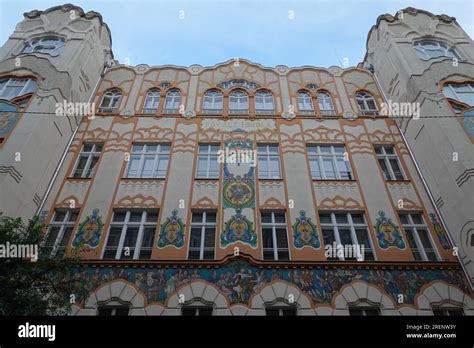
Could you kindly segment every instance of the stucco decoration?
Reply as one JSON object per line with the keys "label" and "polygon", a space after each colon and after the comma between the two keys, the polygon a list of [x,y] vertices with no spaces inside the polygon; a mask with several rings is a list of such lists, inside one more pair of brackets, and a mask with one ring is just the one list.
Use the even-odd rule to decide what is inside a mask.
{"label": "stucco decoration", "polygon": [[91,215],[87,217],[78,229],[73,240],[72,245],[75,248],[86,246],[93,248],[97,247],[99,243],[100,239],[102,233],[103,225],[101,218],[99,214],[99,209],[94,209]]}
{"label": "stucco decoration", "polygon": [[381,210],[378,213],[379,217],[377,218],[377,222],[375,228],[379,246],[383,249],[387,249],[391,247],[396,247],[401,249],[405,249],[405,242],[404,242],[398,226],[393,223],[390,218],[385,217],[385,212]]}
{"label": "stucco decoration", "polygon": [[253,247],[257,247],[257,234],[253,228],[253,223],[245,217],[242,213],[241,209],[236,209],[236,214],[230,219],[225,223],[225,228],[221,235],[221,245],[224,247],[230,244],[237,242],[241,242],[249,244]]}
{"label": "stucco decoration", "polygon": [[429,215],[434,228],[434,230],[438,238],[440,243],[445,250],[449,250],[451,247],[447,237],[441,224],[438,218],[435,213],[430,213]]}
{"label": "stucco decoration", "polygon": [[159,248],[163,248],[169,246],[173,246],[177,248],[182,248],[184,245],[184,225],[182,222],[181,218],[178,217],[178,211],[173,209],[171,217],[167,217],[165,222],[162,224],[159,237],[157,244]]}
{"label": "stucco decoration", "polygon": [[300,249],[306,246],[312,247],[318,249],[320,246],[320,242],[319,237],[316,226],[312,223],[311,218],[306,217],[306,212],[302,209],[299,213],[300,215],[293,224],[293,228],[294,244],[296,248]]}

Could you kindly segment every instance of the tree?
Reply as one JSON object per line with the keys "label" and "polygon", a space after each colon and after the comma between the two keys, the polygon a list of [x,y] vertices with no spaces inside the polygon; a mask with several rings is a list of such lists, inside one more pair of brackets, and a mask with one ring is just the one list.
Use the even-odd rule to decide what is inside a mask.
{"label": "tree", "polygon": [[[66,315],[72,306],[71,295],[78,299],[87,297],[87,292],[81,284],[79,272],[84,268],[78,257],[50,257],[41,252],[41,246],[45,238],[45,227],[36,216],[25,224],[20,217],[15,219],[0,215],[0,315]],[[8,246],[10,250],[27,245],[35,246],[39,251],[36,261],[26,258],[13,257],[5,253]]]}

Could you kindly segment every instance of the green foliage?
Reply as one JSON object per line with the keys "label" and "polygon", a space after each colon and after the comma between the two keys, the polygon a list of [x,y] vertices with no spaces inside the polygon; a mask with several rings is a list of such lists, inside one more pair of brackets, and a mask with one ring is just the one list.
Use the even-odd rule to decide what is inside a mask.
{"label": "green foliage", "polygon": [[82,266],[78,257],[50,257],[41,253],[40,248],[45,238],[44,225],[40,223],[39,218],[35,217],[26,223],[22,222],[21,218],[8,218],[0,215],[0,245],[27,245],[38,245],[39,254],[36,262],[26,259],[7,257],[9,258],[0,258],[0,315],[66,315],[71,306],[70,299],[72,293],[76,298],[83,298],[87,296],[78,276]]}

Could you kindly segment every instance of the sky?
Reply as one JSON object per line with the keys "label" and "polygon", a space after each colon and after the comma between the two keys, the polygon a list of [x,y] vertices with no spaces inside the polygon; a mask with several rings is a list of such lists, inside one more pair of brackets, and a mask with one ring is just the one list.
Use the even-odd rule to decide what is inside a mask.
{"label": "sky", "polygon": [[446,14],[454,17],[469,35],[474,39],[474,0],[420,0],[416,1],[396,0],[217,0],[84,0],[45,1],[39,0],[0,0],[0,44],[3,45],[18,23],[23,19],[23,13],[36,9],[42,10],[69,2],[82,7],[86,13],[91,10],[101,13],[111,30],[114,56],[119,62],[132,65],[145,64],[152,66],[171,64],[181,66],[196,64],[210,66],[235,58],[242,58],[271,67],[282,65],[293,67],[311,65],[320,67],[339,66],[354,66],[363,60],[367,35],[378,16],[385,13],[394,14],[399,10],[410,6],[427,10],[435,14]]}

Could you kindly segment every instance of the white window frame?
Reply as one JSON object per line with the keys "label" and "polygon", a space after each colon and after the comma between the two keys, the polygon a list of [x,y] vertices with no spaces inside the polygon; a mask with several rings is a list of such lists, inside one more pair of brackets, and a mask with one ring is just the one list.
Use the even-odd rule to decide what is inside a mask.
{"label": "white window frame", "polygon": [[[408,224],[401,221],[403,229],[406,235],[410,233],[406,229],[413,231],[412,235],[417,247],[416,249],[424,262],[433,262],[440,261],[441,258],[435,244],[431,234],[430,230],[426,224],[423,214],[420,212],[407,212],[399,212],[399,215],[402,214],[406,215],[408,220]],[[425,230],[429,241],[436,258],[436,260],[429,260],[427,255],[423,244],[419,235],[418,229]],[[420,215],[422,220],[422,224],[417,224],[413,222],[412,214]],[[413,249],[413,245],[410,245],[408,237],[407,238],[407,242],[411,249]]]}
{"label": "white window frame", "polygon": [[314,115],[315,113],[314,105],[312,97],[310,93],[306,91],[299,91],[298,94],[298,105],[299,113],[302,115]]}
{"label": "white window frame", "polygon": [[[249,95],[245,92],[241,90],[234,90],[236,91],[232,91],[229,95],[229,114],[248,114],[249,112],[249,107],[250,103],[249,99]],[[233,107],[232,104],[232,100],[236,101],[237,107]]]}
{"label": "white window frame", "polygon": [[[101,153],[103,149],[103,143],[84,142],[82,145],[81,150],[77,159],[72,175],[73,178],[92,178],[97,170],[98,163],[100,160]],[[76,172],[78,169],[78,167],[82,157],[87,157],[86,165],[84,167],[80,176],[76,176]],[[94,158],[97,158],[97,161],[90,174],[88,176],[87,174],[90,170],[91,164]],[[84,151],[84,145],[92,145],[91,151]],[[97,151],[97,145],[101,147],[100,151]]]}
{"label": "white window frame", "polygon": [[[453,59],[462,60],[461,56],[454,46],[452,47],[446,43],[434,40],[421,40],[414,43],[414,48],[416,52],[418,57],[423,60],[427,60],[445,57],[445,58],[449,58]],[[444,51],[444,55],[432,56],[430,54],[430,52],[434,52],[437,51]],[[436,49],[424,47],[423,44],[437,45]]]}
{"label": "white window frame", "polygon": [[[291,261],[291,255],[289,243],[288,232],[287,219],[286,212],[282,211],[261,211],[261,213],[271,213],[271,222],[268,223],[261,221],[261,235],[263,240],[263,228],[269,229],[270,227],[272,230],[272,240],[273,248],[264,248],[262,244],[262,259],[264,259],[264,251],[272,250],[274,256],[273,260],[278,262],[278,250],[286,250],[288,254],[288,260],[283,261]],[[284,228],[288,247],[286,248],[278,248],[277,241],[277,234],[276,229]],[[285,222],[281,223],[277,223],[275,220],[275,213],[279,213],[283,214],[285,218]]]}
{"label": "white window frame", "polygon": [[[214,143],[208,144],[198,144],[198,155],[196,169],[196,179],[219,179],[220,164],[218,162],[219,155],[218,152],[220,149],[220,144]],[[206,161],[207,165],[206,168],[206,175],[200,175],[199,170],[199,166],[201,159]],[[215,176],[211,176],[210,167],[211,169],[211,161],[215,160],[217,162],[218,166],[217,174]],[[212,152],[212,147],[217,145],[219,148],[216,153]]]}
{"label": "white window frame", "polygon": [[120,106],[122,96],[122,92],[120,90],[114,89],[108,91],[104,94],[99,108],[99,112],[117,112]]}
{"label": "white window frame", "polygon": [[[474,106],[474,103],[470,104],[463,101],[463,99],[462,95],[465,94],[471,94],[473,95],[472,99],[474,100],[474,83],[463,83],[459,84],[455,83],[448,83],[443,86],[443,93],[446,98],[453,99],[459,102],[470,106]],[[470,90],[467,92],[461,92],[458,90],[462,87]]]}
{"label": "white window frame", "polygon": [[[378,154],[375,150],[376,157],[378,161],[383,160],[388,171],[390,177],[388,178],[382,167],[379,162],[380,168],[383,174],[384,178],[388,181],[407,180],[407,178],[400,161],[397,154],[395,146],[391,145],[383,144],[374,144],[374,150],[380,148],[382,153]],[[398,165],[400,169],[400,173],[403,178],[401,179],[397,178],[395,173],[389,160],[396,160]],[[393,154],[387,153],[386,148],[393,148]]]}
{"label": "white window frame", "polygon": [[[202,214],[202,222],[193,222],[191,215],[191,220],[189,233],[190,233],[188,249],[188,254],[187,256],[188,260],[214,260],[216,253],[216,242],[217,220],[217,211],[206,210],[208,211],[195,211],[191,214]],[[204,251],[211,251],[211,247],[205,247],[205,239],[206,229],[210,228],[214,228],[214,245],[212,249],[214,256],[212,259],[208,258],[204,259]],[[191,243],[192,229],[200,227],[201,233],[201,239],[199,248],[191,247]],[[199,250],[199,259],[192,259],[188,256],[192,250],[195,251]],[[216,221],[212,222],[207,221],[207,213],[212,213],[216,215]]]}
{"label": "white window frame", "polygon": [[[258,168],[258,179],[264,179],[277,180],[282,178],[281,169],[280,157],[279,148],[278,144],[257,144],[257,165],[261,161],[261,157],[264,157],[264,160],[267,164],[267,171],[265,172],[260,170],[260,165]],[[271,158],[276,158],[278,161],[278,177],[272,176],[271,163]],[[270,152],[270,147],[274,147],[278,150],[274,153]],[[260,152],[259,149],[261,147],[265,147],[265,152]]]}
{"label": "white window frame", "polygon": [[[371,262],[376,261],[377,259],[369,229],[367,224],[367,220],[363,212],[333,212],[320,211],[320,214],[330,214],[331,218],[331,223],[326,223],[321,221],[321,234],[324,240],[323,228],[333,230],[334,238],[337,245],[341,245],[344,247],[341,240],[339,232],[339,228],[349,228],[353,245],[362,245],[358,240],[357,236],[356,229],[365,229],[367,234],[368,240],[369,241],[371,254],[373,255],[373,260],[368,260]],[[352,214],[362,214],[364,219],[364,223],[354,223],[352,218]],[[346,214],[347,219],[348,223],[341,223],[336,221],[336,214]],[[345,261],[344,255],[339,255],[338,257],[340,261]],[[367,251],[367,247],[368,246],[364,245],[365,251]],[[365,260],[365,254],[364,256],[364,262]]]}
{"label": "white window frame", "polygon": [[[65,246],[64,247],[64,252],[67,248],[68,242],[73,234],[75,225],[79,216],[79,210],[75,209],[65,209],[67,210],[60,209],[55,210],[52,219],[48,226],[48,232],[44,241],[43,246],[46,247],[46,242],[53,227],[58,227],[60,228],[54,242],[50,254],[47,256],[52,257],[56,256],[60,248],[60,244],[64,236],[65,230],[68,228],[72,228],[72,229]],[[61,221],[55,221],[56,214],[60,212],[61,213],[65,213],[64,219]],[[72,213],[76,214],[74,221],[69,221]]]}
{"label": "white window frame", "polygon": [[[370,115],[378,115],[377,103],[376,102],[374,96],[364,91],[359,91],[356,95],[355,99],[359,109],[360,113],[365,116]],[[371,109],[368,104],[369,99],[370,101],[371,99],[374,105],[375,109]],[[358,101],[362,101],[363,106],[362,108]]]}
{"label": "white window frame", "polygon": [[217,90],[209,90],[204,94],[203,101],[203,113],[206,114],[219,114],[223,112],[224,98],[223,93]]}
{"label": "white window frame", "polygon": [[[349,157],[344,145],[328,145],[312,144],[308,144],[307,147],[309,149],[316,149],[316,152],[308,151],[308,157],[310,164],[310,171],[311,169],[311,162],[314,161],[318,163],[320,171],[320,178],[318,178],[315,172],[311,171],[311,176],[313,180],[353,180],[354,178],[352,169],[350,163],[350,161],[345,159],[345,153]],[[335,178],[328,178],[324,165],[324,159],[331,159],[335,174]],[[339,162],[341,158],[346,165],[349,174],[349,178],[342,178],[339,166]],[[330,152],[329,154],[321,152],[321,148],[330,148]],[[337,153],[334,148],[343,148],[344,152],[342,153]]]}
{"label": "white window frame", "polygon": [[[53,57],[59,56],[64,48],[65,46],[65,40],[61,38],[48,36],[42,38],[38,38],[26,43],[21,50],[20,54],[33,54],[31,53],[47,54]],[[45,45],[44,42],[48,40],[53,40],[56,42],[53,44],[49,44]]]}
{"label": "white window frame", "polygon": [[173,89],[169,91],[168,91],[165,98],[163,109],[163,114],[177,114],[179,110],[181,101],[181,91],[177,89]]}
{"label": "white window frame", "polygon": [[317,95],[318,104],[319,110],[321,115],[326,116],[331,116],[336,114],[333,103],[332,98],[329,92],[323,91],[319,91]]}
{"label": "white window frame", "polygon": [[[147,93],[143,107],[143,113],[149,114],[153,114],[154,113],[158,110],[160,103],[161,95],[160,90],[156,89],[152,89]],[[152,107],[147,106],[151,103]]]}
{"label": "white window frame", "polygon": [[[258,115],[273,115],[275,110],[274,99],[273,94],[268,91],[263,90],[265,91],[258,91],[255,95],[254,99],[255,109],[255,113]],[[263,107],[261,108],[257,108],[257,103],[261,103]]]}
{"label": "white window frame", "polygon": [[[11,77],[9,78],[0,78],[0,99],[11,100],[24,95],[35,92],[37,87],[37,81],[31,78]],[[20,87],[22,86],[21,90],[13,96],[8,97],[4,95],[8,87]]]}
{"label": "white window frame", "polygon": [[[171,148],[171,143],[132,143],[132,150],[130,154],[130,160],[128,161],[125,178],[143,178],[158,179],[162,179],[166,178],[167,172],[167,168],[164,174],[158,176],[158,170],[160,162],[166,160],[168,167],[170,159]],[[150,157],[154,156],[152,176],[143,177],[144,166],[146,157]],[[139,167],[136,176],[132,176],[130,173],[132,161],[132,157],[137,157],[140,156]],[[147,152],[148,146],[156,146],[155,152]],[[134,151],[133,148],[135,146],[143,146],[142,151]],[[170,149],[167,153],[162,151],[162,146],[168,146]]]}
{"label": "white window frame", "polygon": [[[106,253],[111,230],[114,227],[122,227],[119,242],[117,246],[116,254],[114,259],[117,260],[139,260],[140,252],[143,248],[142,247],[143,240],[145,227],[155,227],[155,238],[156,236],[156,228],[158,223],[157,221],[151,222],[146,222],[147,216],[150,212],[149,210],[114,210],[107,237],[104,247],[102,252],[101,259],[104,259],[105,251]],[[132,258],[127,259],[127,258],[122,259],[121,257],[124,246],[127,229],[129,227],[138,227],[139,229],[137,236],[137,239],[135,244]],[[132,212],[134,213],[141,212],[142,214],[140,222],[131,222],[130,217]],[[124,221],[113,221],[114,213],[122,213],[125,212],[125,217]],[[150,249],[153,250],[153,243]],[[156,212],[151,212],[158,214],[157,210]],[[147,260],[149,259],[140,259],[142,260]]]}

